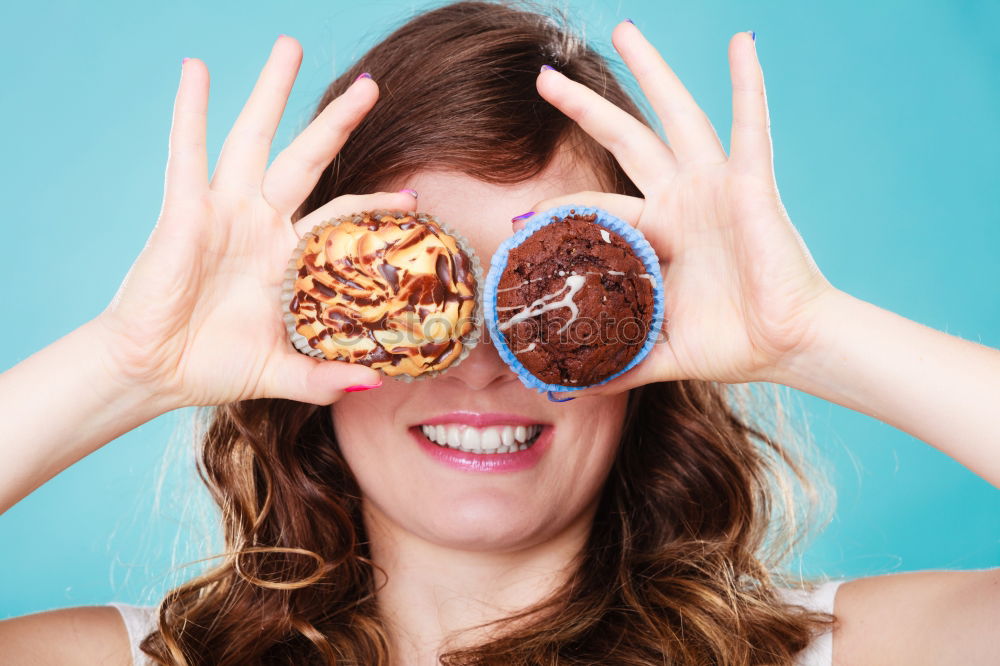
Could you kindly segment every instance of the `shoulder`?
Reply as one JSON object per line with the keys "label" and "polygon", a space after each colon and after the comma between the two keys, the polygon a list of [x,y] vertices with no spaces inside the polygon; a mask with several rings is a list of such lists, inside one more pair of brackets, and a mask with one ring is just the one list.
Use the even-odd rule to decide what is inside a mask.
{"label": "shoulder", "polygon": [[855,665],[896,663],[919,664],[963,664],[988,663],[998,658],[994,644],[996,627],[1000,625],[1000,568],[974,571],[932,571],[892,574],[851,580],[842,585],[836,600],[837,627],[833,633],[833,663]]}
{"label": "shoulder", "polygon": [[110,606],[82,606],[41,612],[0,620],[0,662],[9,664],[64,665],[106,664],[110,666],[128,666],[132,664],[131,647],[127,630],[118,611]]}

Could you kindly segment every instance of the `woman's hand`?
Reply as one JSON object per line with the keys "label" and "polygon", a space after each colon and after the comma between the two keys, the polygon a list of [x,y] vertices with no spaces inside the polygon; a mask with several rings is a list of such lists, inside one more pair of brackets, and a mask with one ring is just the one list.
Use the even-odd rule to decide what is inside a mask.
{"label": "woman's hand", "polygon": [[174,407],[215,404],[261,397],[280,397],[317,404],[330,404],[349,388],[379,385],[379,372],[363,366],[314,360],[295,351],[287,341],[280,304],[280,288],[289,258],[302,232],[331,217],[371,208],[414,209],[415,201],[409,192],[338,197],[292,226],[292,216],[351,132],[377,100],[379,87],[369,78],[359,78],[267,166],[271,143],[302,59],[298,41],[284,36],[278,39],[250,97],[225,141],[211,181],[207,178],[206,124],[209,78],[205,64],[195,59],[185,60],[175,104],[163,204],[160,217],[148,241],[108,308],[98,318],[108,350],[109,367],[120,379]]}
{"label": "woman's hand", "polygon": [[644,195],[643,199],[607,193],[579,193],[538,203],[534,212],[569,203],[602,207],[639,228],[657,251],[664,273],[666,334],[637,368],[597,390],[602,392],[623,390],[654,381],[697,379],[734,383],[767,379],[773,370],[809,345],[815,332],[816,314],[837,292],[821,274],[783,208],[774,179],[768,117],[763,78],[750,33],[739,33],[731,39],[729,50],[733,90],[733,120],[731,154],[727,156],[709,120],[668,65],[634,25],[626,22],[615,28],[612,41],[640,85],[664,127],[669,146],[644,124],[591,90],[553,70],[542,70],[537,81],[538,92],[611,152]]}

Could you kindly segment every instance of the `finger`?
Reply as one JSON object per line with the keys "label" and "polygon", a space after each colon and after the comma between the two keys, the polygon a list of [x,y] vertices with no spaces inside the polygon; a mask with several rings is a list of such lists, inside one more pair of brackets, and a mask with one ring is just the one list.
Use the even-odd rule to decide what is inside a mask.
{"label": "finger", "polygon": [[637,226],[644,204],[644,199],[613,193],[585,191],[575,193],[548,199],[538,202],[532,207],[534,212],[516,217],[511,221],[515,232],[519,231],[538,214],[553,208],[570,205],[577,205],[583,207],[594,207],[603,209],[634,227]]}
{"label": "finger", "polygon": [[676,161],[670,149],[655,132],[631,115],[589,88],[570,79],[551,68],[542,71],[535,82],[541,96],[578,124],[584,131],[612,153],[627,174],[643,193],[647,195],[661,183],[671,178],[676,171]]}
{"label": "finger", "polygon": [[332,200],[294,223],[295,232],[300,237],[311,230],[316,225],[341,216],[377,209],[409,211],[415,211],[417,204],[417,196],[413,190],[403,190],[396,193],[386,193],[382,192],[364,195],[343,195]]}
{"label": "finger", "polygon": [[247,189],[258,192],[267,163],[271,144],[299,68],[302,55],[301,45],[293,38],[282,35],[275,43],[252,92],[224,143],[211,184],[213,189]]}
{"label": "finger", "polygon": [[281,355],[276,364],[271,366],[264,383],[264,397],[281,398],[319,405],[328,405],[338,400],[346,392],[376,388],[381,385],[381,375],[378,371],[363,365],[342,362],[317,360],[291,350]]}
{"label": "finger", "polygon": [[725,152],[711,123],[678,77],[633,23],[627,21],[618,25],[612,34],[612,42],[633,74],[663,125],[668,140],[679,162],[724,161],[726,157]]}
{"label": "finger", "polygon": [[209,84],[209,72],[202,61],[189,58],[182,63],[182,72],[174,106],[165,179],[165,200],[172,201],[196,197],[208,189],[206,142],[206,124]]}
{"label": "finger", "polygon": [[262,192],[265,199],[279,213],[289,215],[305,200],[323,172],[343,145],[348,137],[376,102],[379,95],[378,86],[369,78],[358,78],[345,92],[330,103],[323,110],[293,142],[278,155],[265,174],[262,186]]}
{"label": "finger", "polygon": [[746,32],[737,34],[730,40],[729,55],[733,94],[733,117],[731,141],[731,161],[737,168],[749,170],[761,170],[771,174],[773,157],[769,118],[763,75],[756,53],[754,36]]}

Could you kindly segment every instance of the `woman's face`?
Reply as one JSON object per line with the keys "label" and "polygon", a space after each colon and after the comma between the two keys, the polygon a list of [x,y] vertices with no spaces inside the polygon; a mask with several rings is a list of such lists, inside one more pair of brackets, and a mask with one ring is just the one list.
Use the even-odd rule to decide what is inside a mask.
{"label": "woman's face", "polygon": [[[366,516],[393,531],[401,530],[441,546],[482,551],[506,551],[530,547],[589,524],[601,487],[612,464],[624,420],[627,394],[556,403],[522,385],[499,357],[494,347],[484,341],[458,366],[437,377],[408,383],[386,378],[381,388],[347,395],[332,406],[336,434],[345,457],[359,483],[364,499]],[[511,218],[527,211],[540,200],[577,191],[602,189],[595,177],[560,160],[534,179],[515,185],[490,185],[461,174],[423,171],[393,189],[409,187],[419,192],[419,209],[433,215],[469,239],[485,269],[498,245],[511,235]],[[480,439],[528,437],[541,430],[529,449],[502,456],[516,463],[508,468],[487,471],[442,460],[458,453],[427,439],[424,432]],[[463,454],[466,462],[489,464],[497,454]]]}

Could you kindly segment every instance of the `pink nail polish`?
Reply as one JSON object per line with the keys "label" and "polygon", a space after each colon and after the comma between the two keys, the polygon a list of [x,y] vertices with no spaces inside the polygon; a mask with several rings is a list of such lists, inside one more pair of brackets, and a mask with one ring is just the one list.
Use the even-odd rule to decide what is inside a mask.
{"label": "pink nail polish", "polygon": [[190,58],[188,57],[184,57],[182,60],[182,67]]}
{"label": "pink nail polish", "polygon": [[377,384],[367,385],[356,385],[348,387],[345,389],[345,392],[359,392],[377,388],[381,386],[382,382],[380,380]]}
{"label": "pink nail polish", "polygon": [[406,188],[399,190],[400,193],[404,193],[408,194],[414,198],[418,198],[418,194],[415,190],[407,188]]}
{"label": "pink nail polish", "polygon": [[363,72],[357,77],[356,77],[355,81],[363,79],[372,79],[372,78],[371,74],[367,72]]}

